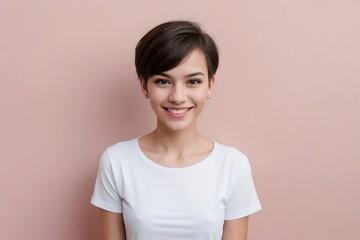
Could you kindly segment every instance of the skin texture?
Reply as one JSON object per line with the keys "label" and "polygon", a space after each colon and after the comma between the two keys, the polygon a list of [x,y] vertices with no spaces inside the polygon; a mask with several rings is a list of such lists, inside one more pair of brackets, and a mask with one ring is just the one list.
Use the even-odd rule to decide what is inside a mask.
{"label": "skin texture", "polygon": [[246,240],[247,238],[248,222],[249,216],[233,220],[226,220],[224,223],[223,229],[223,233],[222,240]]}
{"label": "skin texture", "polygon": [[[175,68],[158,75],[155,75],[149,78],[145,87],[142,83],[142,88],[144,95],[148,97],[152,108],[157,117],[157,128],[151,133],[139,139],[139,143],[144,153],[152,160],[161,165],[169,167],[184,167],[192,165],[204,159],[213,149],[213,143],[200,135],[197,130],[197,119],[204,107],[208,97],[211,93],[214,83],[214,77],[209,81],[207,74],[207,67],[205,57],[201,51],[195,50]],[[180,117],[175,117],[166,110],[167,108],[176,109],[188,109],[185,116]]]}
{"label": "skin texture", "polygon": [[102,236],[102,240],[126,240],[126,237],[124,223],[122,214],[110,212],[102,209],[100,209],[101,220]]}
{"label": "skin texture", "polygon": [[[168,71],[150,77],[145,85],[143,79],[140,79],[142,90],[146,98],[148,98],[151,106],[157,118],[157,126],[155,130],[139,139],[139,144],[141,149],[148,158],[161,165],[174,168],[191,166],[204,159],[212,150],[214,146],[213,142],[203,137],[197,130],[197,120],[204,107],[206,102],[212,91],[214,85],[215,77],[209,79],[207,73],[207,67],[204,54],[199,50],[195,50],[176,67]],[[102,210],[102,220],[103,240],[121,240],[126,239],[122,214],[113,213]],[[224,221],[223,234],[222,240],[247,240],[248,217],[237,219]]]}
{"label": "skin texture", "polygon": [[[142,81],[142,89],[145,95],[149,98],[151,106],[158,119],[157,124],[157,130],[167,129],[169,131],[176,132],[185,130],[196,131],[196,120],[202,111],[207,99],[211,94],[214,82],[214,79],[208,80],[206,60],[204,54],[199,50],[194,50],[188,57],[184,59],[180,65],[166,72],[152,76],[148,79],[147,86],[144,86],[144,81]],[[192,107],[186,117],[178,119],[169,118],[167,113],[164,109],[164,107],[175,108],[183,108]]]}

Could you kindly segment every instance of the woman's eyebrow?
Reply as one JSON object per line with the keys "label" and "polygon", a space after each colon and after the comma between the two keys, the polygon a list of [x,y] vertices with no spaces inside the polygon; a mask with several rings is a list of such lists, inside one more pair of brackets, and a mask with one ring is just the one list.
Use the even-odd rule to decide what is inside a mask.
{"label": "woman's eyebrow", "polygon": [[155,74],[157,75],[169,78],[171,78],[171,75],[164,73],[157,73],[159,74]]}
{"label": "woman's eyebrow", "polygon": [[[199,75],[206,76],[201,72],[194,72],[196,73],[192,73],[185,76],[186,77],[193,77]],[[172,78],[172,76],[168,74],[164,73],[158,73],[160,74],[155,74],[157,75],[164,76],[162,77]]]}
{"label": "woman's eyebrow", "polygon": [[204,75],[202,72],[197,72],[190,74],[186,75],[186,77],[191,77],[199,75],[205,76]]}

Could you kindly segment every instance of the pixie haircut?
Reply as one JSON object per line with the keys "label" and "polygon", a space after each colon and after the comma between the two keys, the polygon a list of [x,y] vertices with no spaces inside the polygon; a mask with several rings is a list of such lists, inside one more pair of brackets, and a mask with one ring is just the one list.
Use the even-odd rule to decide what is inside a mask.
{"label": "pixie haircut", "polygon": [[135,54],[135,64],[138,77],[147,83],[148,78],[154,75],[159,74],[174,68],[195,49],[201,50],[205,56],[208,72],[209,81],[216,72],[218,66],[219,56],[215,42],[208,34],[203,31],[197,23],[188,21],[171,21],[158,25],[141,38],[136,47]]}

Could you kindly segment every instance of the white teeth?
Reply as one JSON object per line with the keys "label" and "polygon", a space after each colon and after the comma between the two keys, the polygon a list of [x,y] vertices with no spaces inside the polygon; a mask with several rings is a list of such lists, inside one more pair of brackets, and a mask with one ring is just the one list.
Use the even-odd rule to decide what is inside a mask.
{"label": "white teeth", "polygon": [[189,109],[185,108],[187,109],[173,109],[167,108],[168,111],[174,114],[181,114],[187,111]]}

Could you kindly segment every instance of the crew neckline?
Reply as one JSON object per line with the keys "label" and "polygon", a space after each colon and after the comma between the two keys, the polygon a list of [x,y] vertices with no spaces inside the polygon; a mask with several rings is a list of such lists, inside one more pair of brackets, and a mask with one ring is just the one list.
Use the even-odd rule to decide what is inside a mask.
{"label": "crew neckline", "polygon": [[155,162],[145,155],[145,154],[141,148],[139,142],[139,138],[141,137],[138,137],[134,139],[134,144],[136,148],[136,150],[140,156],[142,160],[149,165],[155,168],[163,171],[174,172],[183,172],[193,170],[205,165],[213,159],[218,147],[218,143],[214,141],[212,142],[213,144],[213,148],[209,154],[204,158],[198,162],[195,163],[191,165],[183,167],[168,167]]}

